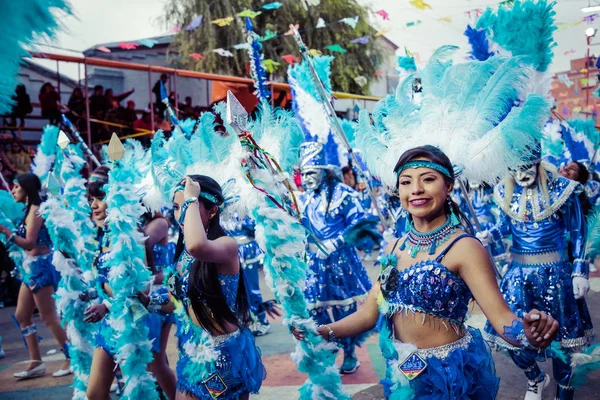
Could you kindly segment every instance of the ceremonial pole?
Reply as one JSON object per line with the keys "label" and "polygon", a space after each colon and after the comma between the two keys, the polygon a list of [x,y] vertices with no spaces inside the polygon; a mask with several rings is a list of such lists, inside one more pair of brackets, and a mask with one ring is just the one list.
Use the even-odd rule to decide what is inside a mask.
{"label": "ceremonial pole", "polygon": [[338,137],[346,148],[355,166],[366,183],[368,193],[372,203],[380,219],[383,228],[387,230],[388,225],[380,209],[372,189],[371,184],[360,164],[340,124],[330,100],[327,95],[326,91],[313,65],[311,56],[298,31],[293,25],[289,25],[294,37],[299,47],[301,54],[309,69],[316,87],[319,94],[332,123],[335,131]]}

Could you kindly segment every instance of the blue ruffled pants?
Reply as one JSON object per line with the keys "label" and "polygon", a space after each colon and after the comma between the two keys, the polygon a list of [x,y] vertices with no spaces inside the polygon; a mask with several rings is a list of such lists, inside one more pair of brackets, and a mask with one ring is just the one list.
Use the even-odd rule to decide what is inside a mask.
{"label": "blue ruffled pants", "polygon": [[26,255],[23,264],[23,273],[24,271],[23,281],[30,289],[34,293],[47,286],[52,286],[56,291],[60,278],[60,273],[57,271],[52,263],[53,254],[52,253],[38,256],[32,256]]}

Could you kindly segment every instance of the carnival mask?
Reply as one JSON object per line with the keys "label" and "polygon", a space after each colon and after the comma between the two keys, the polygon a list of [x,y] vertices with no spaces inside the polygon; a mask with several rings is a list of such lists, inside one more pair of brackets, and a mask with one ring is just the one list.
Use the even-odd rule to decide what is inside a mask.
{"label": "carnival mask", "polygon": [[537,176],[537,169],[538,165],[536,164],[526,169],[519,170],[513,172],[513,177],[516,184],[522,187],[528,187],[534,184],[536,180]]}
{"label": "carnival mask", "polygon": [[306,168],[301,171],[302,181],[304,186],[306,190],[311,191],[317,190],[321,185],[323,181],[324,177],[324,171],[319,168]]}

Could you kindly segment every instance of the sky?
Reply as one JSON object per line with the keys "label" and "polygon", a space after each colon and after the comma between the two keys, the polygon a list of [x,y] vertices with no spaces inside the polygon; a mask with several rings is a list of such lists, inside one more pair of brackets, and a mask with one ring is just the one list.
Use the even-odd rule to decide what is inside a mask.
{"label": "sky", "polygon": [[[446,44],[460,45],[466,51],[467,42],[462,33],[470,20],[467,14],[470,10],[482,9],[496,5],[501,1],[483,0],[423,0],[432,7],[421,10],[409,3],[421,0],[358,0],[364,4],[370,6],[373,11],[384,10],[389,14],[389,21],[384,21],[376,15],[372,22],[387,31],[386,36],[402,49],[407,48],[415,54],[418,62],[426,62],[436,48]],[[166,34],[170,30],[159,22],[163,11],[163,0],[72,0],[74,15],[60,18],[64,28],[52,45],[73,50],[80,51],[101,43],[120,41],[128,41]],[[552,73],[569,70],[569,59],[585,57],[587,50],[585,31],[589,26],[600,29],[600,17],[591,25],[584,23],[555,32],[556,43],[554,63],[551,67]],[[588,5],[588,0],[558,0],[556,7],[556,23],[561,24],[573,24],[582,20],[585,15],[580,7]],[[61,63],[60,70],[72,77],[77,78],[77,66]],[[600,32],[592,41],[598,47],[590,47],[592,53],[600,54]],[[73,53],[42,47],[43,50],[67,54]],[[43,65],[56,69],[55,63],[50,62]],[[352,16],[340,15],[340,18]],[[412,22],[413,26],[407,27]]]}

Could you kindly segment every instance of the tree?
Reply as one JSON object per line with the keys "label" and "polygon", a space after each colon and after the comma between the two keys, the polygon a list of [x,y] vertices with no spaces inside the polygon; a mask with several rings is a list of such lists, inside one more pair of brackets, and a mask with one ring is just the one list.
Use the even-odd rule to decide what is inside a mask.
{"label": "tree", "polygon": [[[369,83],[382,64],[382,52],[375,37],[376,30],[368,24],[368,9],[360,5],[354,0],[321,0],[319,5],[305,8],[304,1],[294,0],[279,0],[284,6],[275,10],[260,10],[263,12],[252,20],[257,34],[264,38],[268,31],[277,33],[276,37],[263,42],[264,58],[276,61],[281,64],[274,72],[271,79],[281,81],[286,79],[287,65],[282,56],[289,54],[299,56],[299,51],[293,37],[282,35],[289,30],[290,23],[298,24],[303,38],[309,49],[316,49],[336,57],[332,65],[332,82],[334,90],[362,94],[368,93],[368,84],[362,87],[355,82],[354,78],[364,76]],[[178,67],[199,71],[238,76],[248,76],[247,62],[250,60],[246,50],[234,50],[233,45],[246,42],[245,19],[235,15],[245,9],[258,10],[272,0],[166,0],[164,23],[169,26],[187,26],[195,16],[202,15],[203,20],[199,28],[188,31],[184,29],[179,31],[170,47],[170,61]],[[229,26],[220,27],[210,21],[231,16],[235,17]],[[343,18],[359,16],[358,24],[353,28],[345,23],[335,22]],[[342,54],[326,49],[326,46],[338,44],[348,52]],[[222,48],[232,52],[234,57],[222,57],[212,50]],[[350,43],[350,41],[364,36],[371,36],[367,44]],[[320,17],[328,24],[326,28],[302,30],[316,27]],[[200,54],[205,58],[197,59],[189,54]]]}

